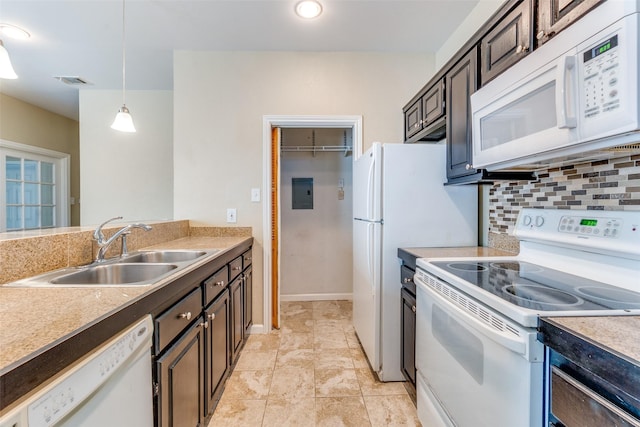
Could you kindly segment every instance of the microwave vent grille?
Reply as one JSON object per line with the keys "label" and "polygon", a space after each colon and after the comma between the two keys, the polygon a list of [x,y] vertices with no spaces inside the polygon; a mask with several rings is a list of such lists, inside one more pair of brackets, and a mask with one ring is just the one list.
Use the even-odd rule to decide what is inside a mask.
{"label": "microwave vent grille", "polygon": [[623,145],[621,146],[613,147],[606,149],[609,151],[616,152],[620,152],[633,151],[640,150],[640,141],[639,143]]}

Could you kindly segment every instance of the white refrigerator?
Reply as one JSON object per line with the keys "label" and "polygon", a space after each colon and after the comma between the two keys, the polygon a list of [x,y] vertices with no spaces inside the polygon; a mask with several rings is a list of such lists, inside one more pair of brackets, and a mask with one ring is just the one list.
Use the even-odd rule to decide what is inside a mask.
{"label": "white refrigerator", "polygon": [[444,144],[387,144],[373,143],[372,147],[354,162],[353,175],[353,324],[358,337],[372,367],[382,381],[404,381],[401,371],[401,296],[400,263],[396,250],[401,247],[437,247],[476,246],[478,242],[477,224],[478,190],[476,185],[446,186],[446,153]]}

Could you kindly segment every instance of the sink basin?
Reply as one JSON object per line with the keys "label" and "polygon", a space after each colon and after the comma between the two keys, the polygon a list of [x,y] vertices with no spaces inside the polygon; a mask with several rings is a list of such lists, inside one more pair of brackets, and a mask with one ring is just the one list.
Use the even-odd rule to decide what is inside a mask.
{"label": "sink basin", "polygon": [[203,251],[147,251],[138,253],[130,256],[123,259],[123,262],[128,263],[172,263],[190,261],[194,260],[205,255],[207,253]]}
{"label": "sink basin", "polygon": [[150,282],[167,273],[177,268],[177,265],[167,264],[139,264],[117,263],[119,264],[100,265],[94,266],[75,272],[58,277],[48,282],[55,285],[128,285],[141,282]]}

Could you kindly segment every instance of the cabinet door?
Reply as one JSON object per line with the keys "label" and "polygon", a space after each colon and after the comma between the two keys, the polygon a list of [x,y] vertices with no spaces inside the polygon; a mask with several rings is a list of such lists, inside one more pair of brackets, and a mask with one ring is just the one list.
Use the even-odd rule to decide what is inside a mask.
{"label": "cabinet door", "polygon": [[541,45],[550,39],[565,28],[569,26],[605,0],[538,0],[538,15],[536,33],[537,44]]}
{"label": "cabinet door", "polygon": [[418,99],[405,113],[405,140],[409,138],[418,132],[422,129],[422,100]]}
{"label": "cabinet door", "polygon": [[481,45],[481,84],[483,85],[514,64],[525,56],[530,51],[531,35],[531,0],[524,0],[510,13],[503,18],[492,31],[482,38]]}
{"label": "cabinet door", "polygon": [[444,83],[444,79],[442,79],[427,91],[427,92],[422,98],[422,127],[425,128],[435,121],[443,116],[445,112],[444,109],[444,99],[443,99],[445,90]]}
{"label": "cabinet door", "polygon": [[229,369],[230,338],[229,333],[229,321],[230,305],[229,293],[226,289],[210,306],[205,309],[205,318],[208,323],[208,327],[206,330],[206,341],[205,345],[206,351],[206,385],[207,403],[204,416],[214,411],[223,389],[223,384]]}
{"label": "cabinet door", "polygon": [[247,338],[249,334],[249,330],[252,324],[252,267],[248,267],[244,273],[243,293],[244,303],[244,327],[245,333],[244,337]]}
{"label": "cabinet door", "polygon": [[408,292],[405,288],[402,288],[402,304],[401,333],[402,341],[401,346],[402,356],[401,354],[402,365],[401,367],[404,377],[415,386],[416,382],[415,351],[416,305],[416,298]]}
{"label": "cabinet door", "polygon": [[182,335],[180,339],[157,361],[157,370],[159,378],[158,415],[158,425],[164,427],[195,427],[199,425],[202,419],[204,400],[204,334],[203,322],[201,316],[196,323]]}
{"label": "cabinet door", "polygon": [[447,175],[449,179],[472,174],[476,172],[472,165],[472,144],[470,95],[477,90],[477,46],[458,62],[446,75],[446,101],[447,127],[446,131],[447,143]]}
{"label": "cabinet door", "polygon": [[244,307],[243,296],[242,277],[237,277],[231,284],[229,288],[230,290],[231,307],[230,320],[231,327],[230,331],[231,337],[231,364],[234,364],[238,356],[243,343],[244,331],[244,324],[243,315]]}

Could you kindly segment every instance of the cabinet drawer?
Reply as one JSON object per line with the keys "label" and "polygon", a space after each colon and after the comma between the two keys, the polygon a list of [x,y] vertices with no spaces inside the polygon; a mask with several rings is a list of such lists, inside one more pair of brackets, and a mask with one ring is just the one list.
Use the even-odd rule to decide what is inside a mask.
{"label": "cabinet drawer", "polygon": [[242,272],[243,266],[243,256],[239,256],[233,260],[229,263],[229,282],[231,282]]}
{"label": "cabinet drawer", "polygon": [[252,264],[252,252],[253,251],[249,250],[242,255],[243,261],[243,269],[245,269]]}
{"label": "cabinet drawer", "polygon": [[193,291],[162,314],[155,319],[155,353],[158,354],[171,342],[187,327],[196,319],[199,317],[202,310],[202,292],[199,287]]}
{"label": "cabinet drawer", "polygon": [[413,270],[403,265],[401,268],[401,282],[403,287],[405,288],[415,296],[416,292],[416,286],[413,280],[413,277],[415,273]]}
{"label": "cabinet drawer", "polygon": [[224,266],[213,275],[204,282],[205,302],[205,306],[209,304],[218,295],[224,290],[228,283],[229,273],[228,266]]}

